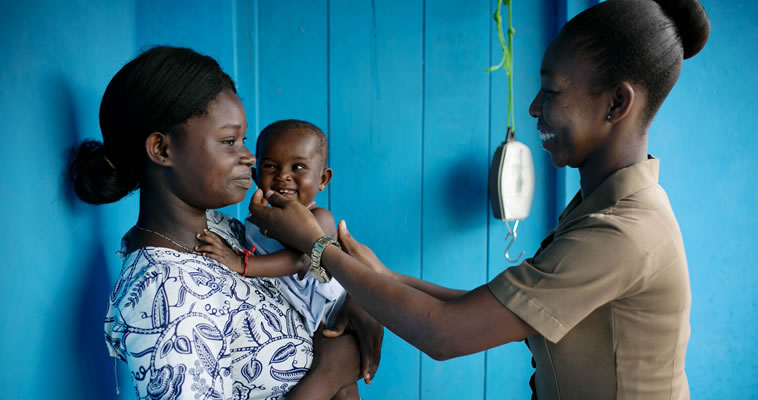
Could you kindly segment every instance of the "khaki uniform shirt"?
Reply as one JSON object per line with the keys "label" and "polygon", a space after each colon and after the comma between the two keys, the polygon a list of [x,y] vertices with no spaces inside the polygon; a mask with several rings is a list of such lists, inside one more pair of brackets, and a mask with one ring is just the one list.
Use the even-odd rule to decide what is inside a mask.
{"label": "khaki uniform shirt", "polygon": [[689,393],[684,368],[686,348],[690,332],[689,318],[691,297],[686,259],[680,231],[666,194],[658,182],[659,161],[653,158],[615,172],[583,201],[579,192],[560,216],[558,225],[543,242],[534,257],[504,271],[488,284],[491,291],[505,305],[539,333],[527,339],[536,367],[534,385],[538,399],[689,399]]}

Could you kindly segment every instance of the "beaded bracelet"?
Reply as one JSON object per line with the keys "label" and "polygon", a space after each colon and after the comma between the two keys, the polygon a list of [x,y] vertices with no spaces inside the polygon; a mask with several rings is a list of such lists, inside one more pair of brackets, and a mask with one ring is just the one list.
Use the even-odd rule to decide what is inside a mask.
{"label": "beaded bracelet", "polygon": [[251,250],[246,249],[242,249],[237,251],[237,255],[243,257],[244,266],[244,270],[242,274],[240,274],[244,277],[247,277],[248,270],[249,268],[249,264],[248,260],[249,256],[253,254],[256,248],[253,244],[250,249]]}

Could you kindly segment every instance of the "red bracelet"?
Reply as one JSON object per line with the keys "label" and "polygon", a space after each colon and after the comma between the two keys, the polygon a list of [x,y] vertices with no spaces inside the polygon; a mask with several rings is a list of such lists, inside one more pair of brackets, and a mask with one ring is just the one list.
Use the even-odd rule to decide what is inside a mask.
{"label": "red bracelet", "polygon": [[250,249],[251,250],[243,249],[237,251],[237,255],[241,256],[243,257],[244,265],[244,270],[242,274],[243,277],[247,277],[248,270],[249,268],[248,257],[253,254],[256,248],[253,244]]}

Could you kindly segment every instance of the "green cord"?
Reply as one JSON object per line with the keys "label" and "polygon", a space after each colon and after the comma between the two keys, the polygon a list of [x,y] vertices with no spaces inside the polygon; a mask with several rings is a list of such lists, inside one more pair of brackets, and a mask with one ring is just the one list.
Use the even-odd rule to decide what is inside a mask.
{"label": "green cord", "polygon": [[[513,35],[515,31],[512,25],[512,4],[511,0],[498,0],[497,8],[493,17],[495,21],[503,56],[499,64],[487,68],[484,72],[492,72],[502,67],[508,78],[508,109],[507,122],[508,132],[515,132],[515,123],[513,97],[513,62],[512,43]],[[502,18],[500,13],[502,4],[508,5],[508,23],[507,44],[502,25]]]}

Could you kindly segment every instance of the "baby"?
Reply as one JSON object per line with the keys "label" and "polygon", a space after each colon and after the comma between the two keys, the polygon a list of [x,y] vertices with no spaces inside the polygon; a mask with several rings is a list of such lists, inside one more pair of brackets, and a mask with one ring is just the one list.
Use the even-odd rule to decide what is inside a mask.
{"label": "baby", "polygon": [[[317,194],[324,189],[332,177],[332,170],[325,167],[328,151],[328,147],[325,135],[319,128],[308,122],[296,120],[281,120],[268,125],[259,135],[256,146],[257,163],[253,173],[256,183],[264,192],[272,190],[288,198],[296,200],[310,209],[327,235],[337,237],[333,215],[326,209],[317,207],[314,200]],[[329,326],[345,298],[345,291],[335,279],[325,283],[318,282],[308,272],[310,261],[309,256],[285,248],[277,241],[263,235],[258,227],[246,220],[246,236],[250,244],[254,246],[255,258],[236,254],[219,236],[205,229],[197,238],[207,244],[197,247],[199,251],[227,266],[236,272],[258,277],[279,277],[281,291],[287,300],[303,315],[306,328],[312,336],[322,321]]]}

